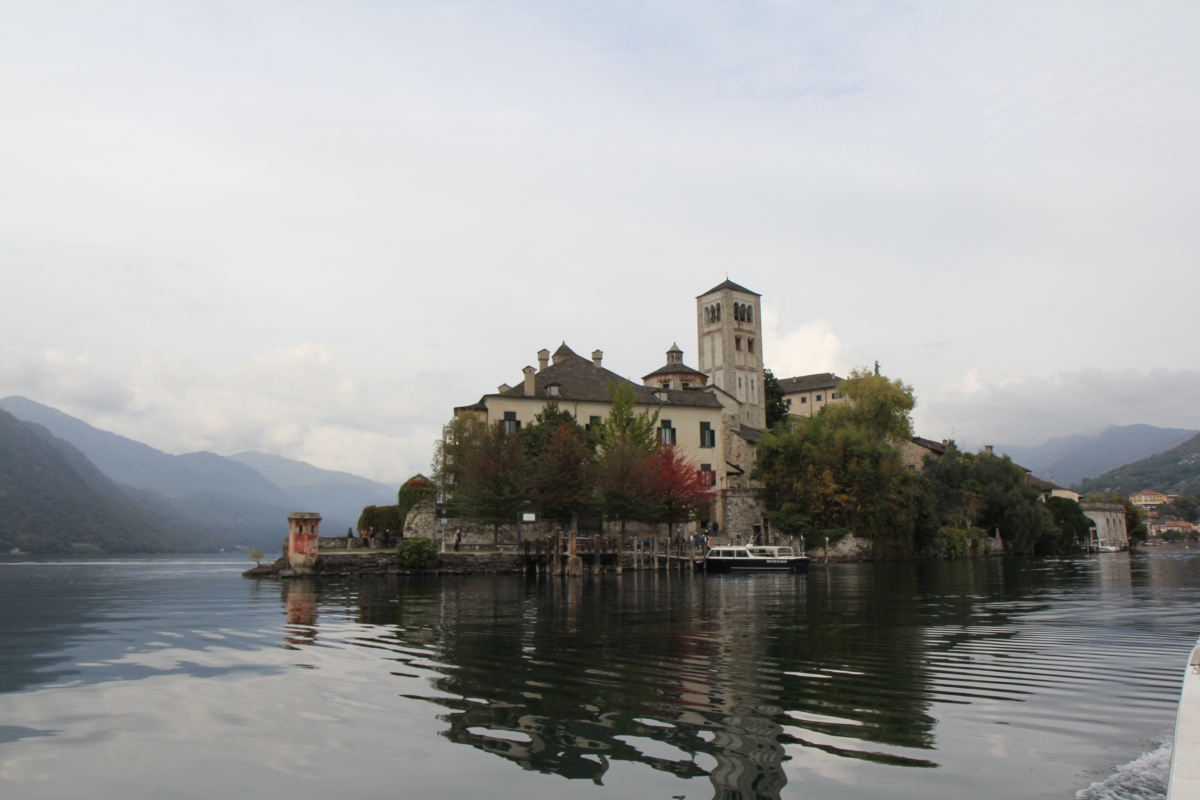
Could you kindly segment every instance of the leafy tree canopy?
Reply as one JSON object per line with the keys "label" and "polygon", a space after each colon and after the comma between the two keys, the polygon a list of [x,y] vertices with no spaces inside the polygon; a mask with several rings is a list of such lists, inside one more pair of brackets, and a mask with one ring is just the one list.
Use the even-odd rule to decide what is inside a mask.
{"label": "leafy tree canopy", "polygon": [[784,392],[779,381],[770,369],[764,369],[763,393],[765,404],[766,424],[767,428],[771,429],[778,425],[787,421],[789,413],[785,400]]}

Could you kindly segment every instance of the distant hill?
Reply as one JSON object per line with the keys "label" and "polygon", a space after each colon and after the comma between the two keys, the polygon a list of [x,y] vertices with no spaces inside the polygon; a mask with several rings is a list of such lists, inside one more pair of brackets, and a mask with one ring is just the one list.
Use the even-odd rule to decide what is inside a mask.
{"label": "distant hill", "polygon": [[315,511],[323,515],[323,530],[334,536],[355,524],[364,506],[395,503],[396,489],[349,473],[320,469],[307,463],[253,451],[227,457],[207,452],[172,455],[126,437],[104,431],[60,411],[16,395],[0,400],[0,408],[21,420],[44,426],[56,437],[74,445],[105,476],[122,487],[126,495],[175,525],[207,535],[221,546],[245,545],[275,552],[286,533],[286,516],[293,511]]}
{"label": "distant hill", "polygon": [[396,503],[397,488],[346,472],[321,469],[305,462],[254,451],[249,451],[227,457],[233,460],[251,467],[301,502],[303,509],[319,511],[325,519],[323,529],[334,535],[355,524],[363,508],[369,505],[386,505]]}
{"label": "distant hill", "polygon": [[42,427],[21,421],[0,409],[0,552],[16,548],[32,553],[46,554],[196,551],[215,548],[214,541],[138,503],[104,475],[80,451]]}
{"label": "distant hill", "polygon": [[1068,486],[1173,448],[1196,435],[1198,431],[1160,428],[1154,426],[1138,424],[1125,426],[1111,426],[1098,435],[1076,435],[1051,439],[1038,447],[997,446],[997,451],[1010,455],[1015,462],[1031,470],[1037,476]]}
{"label": "distant hill", "polygon": [[0,407],[19,419],[42,425],[57,437],[73,444],[108,478],[123,485],[168,495],[197,491],[214,492],[270,505],[294,509],[297,500],[254,469],[209,452],[171,455],[139,442],[97,428],[55,409],[18,396],[0,399]]}
{"label": "distant hill", "polygon": [[1096,478],[1082,481],[1079,485],[1079,491],[1085,492],[1114,490],[1124,496],[1146,489],[1152,489],[1171,494],[1200,494],[1200,435],[1196,435],[1185,442],[1160,454],[1112,470]]}

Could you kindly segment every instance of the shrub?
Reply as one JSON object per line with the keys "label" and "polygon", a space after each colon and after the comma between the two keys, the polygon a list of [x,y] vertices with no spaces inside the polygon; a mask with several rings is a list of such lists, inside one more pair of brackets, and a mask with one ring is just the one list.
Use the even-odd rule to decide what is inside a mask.
{"label": "shrub", "polygon": [[977,528],[967,528],[947,527],[939,528],[938,535],[939,546],[945,550],[948,558],[953,560],[969,558],[978,547],[979,540],[985,536],[985,532]]}
{"label": "shrub", "polygon": [[397,551],[400,565],[406,568],[415,569],[425,569],[435,566],[439,560],[439,555],[436,547],[431,539],[424,537],[416,537],[400,541]]}

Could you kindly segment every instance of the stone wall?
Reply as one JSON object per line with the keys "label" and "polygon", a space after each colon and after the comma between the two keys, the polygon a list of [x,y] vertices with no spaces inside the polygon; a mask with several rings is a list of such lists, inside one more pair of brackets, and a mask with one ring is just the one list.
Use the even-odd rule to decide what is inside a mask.
{"label": "stone wall", "polygon": [[357,549],[367,548],[367,541],[362,537],[343,537],[321,537],[318,541],[319,551]]}
{"label": "stone wall", "polygon": [[[461,530],[463,544],[471,548],[491,546],[496,539],[492,526],[475,524],[467,520],[450,518],[443,522],[436,517],[432,506],[410,512],[405,529],[405,537],[421,536],[432,539],[440,548],[444,531],[447,551],[452,549],[456,531]],[[557,530],[569,534],[572,525],[569,520],[539,520],[532,523],[521,523],[520,528],[520,541],[529,541],[548,538]],[[627,538],[639,538],[664,537],[668,535],[667,525],[653,525],[637,522],[626,522],[624,531]],[[514,524],[500,526],[498,540],[500,545],[515,546],[518,541],[518,526]],[[621,521],[605,520],[602,524],[601,533],[606,536],[621,534]],[[694,522],[683,526],[683,533],[689,533],[696,529]],[[580,535],[590,535],[589,531]]]}

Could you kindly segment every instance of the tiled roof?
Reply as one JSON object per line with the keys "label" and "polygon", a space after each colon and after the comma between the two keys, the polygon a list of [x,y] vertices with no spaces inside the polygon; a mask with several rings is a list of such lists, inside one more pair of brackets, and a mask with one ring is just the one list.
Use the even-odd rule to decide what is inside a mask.
{"label": "tiled roof", "polygon": [[[666,390],[639,385],[602,367],[596,367],[592,362],[573,353],[564,345],[554,354],[562,359],[535,374],[536,397],[548,400],[606,402],[612,401],[608,385],[626,383],[632,386],[637,402],[646,405],[670,405],[721,408],[720,400],[708,392],[689,390]],[[526,397],[523,383],[507,391],[485,396]],[[560,394],[552,398],[546,391],[546,387],[552,384],[558,384]],[[656,395],[665,393],[666,400],[660,401]]]}
{"label": "tiled roof", "polygon": [[758,293],[741,286],[727,279],[698,297],[704,297],[726,289],[740,292],[756,296],[762,296]]}
{"label": "tiled roof", "polygon": [[835,388],[841,383],[842,379],[832,373],[819,373],[810,375],[780,379],[779,383],[785,395],[800,392],[821,389],[830,389]]}
{"label": "tiled roof", "polygon": [[913,436],[912,443],[936,453],[942,456],[946,451],[947,445],[941,442],[926,439],[918,436]]}
{"label": "tiled roof", "polygon": [[738,428],[734,428],[732,432],[747,441],[752,442],[756,442],[760,440],[762,436],[762,430],[748,426],[740,423]]}
{"label": "tiled roof", "polygon": [[681,363],[667,364],[644,376],[643,379],[648,379],[655,376],[662,375],[697,375],[707,377],[705,373],[687,366]]}

